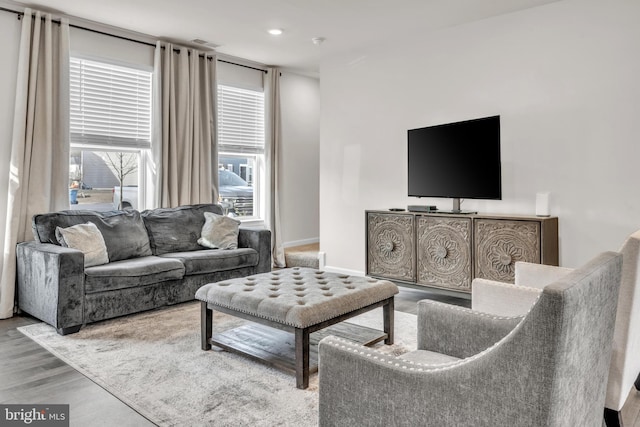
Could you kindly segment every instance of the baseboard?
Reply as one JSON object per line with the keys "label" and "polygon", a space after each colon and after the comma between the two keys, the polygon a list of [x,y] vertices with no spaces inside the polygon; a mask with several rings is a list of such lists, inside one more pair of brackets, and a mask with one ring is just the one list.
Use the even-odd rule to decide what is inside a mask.
{"label": "baseboard", "polygon": [[352,276],[357,276],[362,277],[366,274],[362,271],[347,269],[336,267],[330,266],[326,266],[322,269],[328,272],[336,273],[341,274],[346,274]]}
{"label": "baseboard", "polygon": [[294,241],[287,242],[283,243],[283,248],[287,248],[306,245],[312,244],[319,243],[319,238],[308,238],[310,239],[305,239]]}

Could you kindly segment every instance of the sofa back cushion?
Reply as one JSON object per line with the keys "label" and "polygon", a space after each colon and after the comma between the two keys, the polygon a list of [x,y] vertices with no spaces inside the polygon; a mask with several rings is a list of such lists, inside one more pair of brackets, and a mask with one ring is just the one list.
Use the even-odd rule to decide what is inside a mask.
{"label": "sofa back cushion", "polygon": [[68,210],[51,213],[34,215],[32,222],[33,233],[37,242],[60,245],[55,234],[56,227],[66,228],[72,226],[89,222],[94,223],[100,231],[105,242],[110,262],[138,257],[151,255],[150,242],[140,212],[133,210],[102,212],[83,210]]}
{"label": "sofa back cushion", "polygon": [[222,208],[215,204],[200,204],[198,205],[190,205],[173,208],[161,208],[143,211],[142,216],[149,238],[151,249],[154,255],[160,255],[168,253],[200,250],[204,249],[197,242],[200,237],[205,220],[204,213],[210,212],[222,215]]}

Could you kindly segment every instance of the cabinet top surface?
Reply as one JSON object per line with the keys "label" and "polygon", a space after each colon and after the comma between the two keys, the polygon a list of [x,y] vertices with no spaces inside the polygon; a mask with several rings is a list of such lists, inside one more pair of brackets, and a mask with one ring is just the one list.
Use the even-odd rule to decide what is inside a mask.
{"label": "cabinet top surface", "polygon": [[446,213],[440,213],[436,211],[432,212],[395,211],[385,210],[366,210],[365,213],[391,214],[398,215],[429,216],[431,216],[465,218],[484,219],[495,219],[530,220],[542,221],[551,220],[557,220],[557,217],[553,216],[541,216],[517,214],[498,214],[486,213],[468,214]]}

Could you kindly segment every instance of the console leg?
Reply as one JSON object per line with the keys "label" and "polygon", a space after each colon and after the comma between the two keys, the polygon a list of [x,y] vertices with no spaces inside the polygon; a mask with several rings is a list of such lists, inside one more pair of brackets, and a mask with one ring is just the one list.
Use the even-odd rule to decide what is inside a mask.
{"label": "console leg", "polygon": [[206,351],[211,349],[211,345],[210,340],[212,336],[212,330],[213,314],[212,310],[208,308],[206,302],[202,301],[201,304],[201,348]]}
{"label": "console leg", "polygon": [[385,339],[385,344],[390,345],[394,343],[394,297],[390,297],[388,301],[383,307],[384,332],[388,335]]}

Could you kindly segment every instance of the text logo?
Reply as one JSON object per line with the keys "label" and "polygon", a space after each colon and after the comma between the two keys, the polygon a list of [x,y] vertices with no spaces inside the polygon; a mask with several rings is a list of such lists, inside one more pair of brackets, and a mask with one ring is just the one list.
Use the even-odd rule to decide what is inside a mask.
{"label": "text logo", "polygon": [[0,406],[0,427],[27,426],[50,427],[69,427],[69,404],[52,404],[48,405],[44,404],[40,405],[4,404]]}

